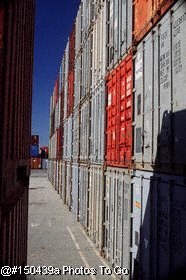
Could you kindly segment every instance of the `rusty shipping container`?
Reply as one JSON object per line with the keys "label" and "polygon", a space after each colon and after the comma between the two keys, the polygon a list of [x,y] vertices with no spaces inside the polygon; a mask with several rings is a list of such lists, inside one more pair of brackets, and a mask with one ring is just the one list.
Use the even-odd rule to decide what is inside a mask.
{"label": "rusty shipping container", "polygon": [[133,27],[134,43],[139,42],[161,18],[168,10],[170,10],[171,5],[177,1],[175,0],[166,0],[168,1],[162,0],[157,0],[153,1],[149,0],[137,1],[133,0],[133,8],[134,20]]}
{"label": "rusty shipping container", "polygon": [[151,170],[158,170],[162,172],[184,175],[186,170],[186,154],[185,150],[186,136],[185,132],[186,116],[186,105],[185,92],[186,84],[185,80],[186,72],[186,62],[185,58],[186,48],[186,42],[185,38],[186,28],[186,1],[178,1],[166,15],[162,19],[158,25],[144,39],[138,46],[134,61],[134,98],[135,102],[134,109],[134,167],[138,169]]}
{"label": "rusty shipping container", "polygon": [[31,157],[31,169],[41,169],[41,158],[37,157]]}
{"label": "rusty shipping container", "polygon": [[106,150],[106,165],[113,166],[130,167],[131,163],[132,151],[132,108],[133,104],[132,95],[132,82],[133,78],[132,73],[132,56],[128,55],[119,65],[116,69],[112,71],[107,78],[107,109],[106,107],[107,114],[106,135],[107,133]]}
{"label": "rusty shipping container", "polygon": [[0,4],[0,113],[1,124],[0,137],[0,231],[0,266],[24,266],[27,262],[27,235],[28,213],[28,190],[30,169],[29,168],[29,160],[31,137],[32,80],[33,64],[33,46],[34,24],[34,12],[35,6],[33,0],[23,1],[1,1]]}

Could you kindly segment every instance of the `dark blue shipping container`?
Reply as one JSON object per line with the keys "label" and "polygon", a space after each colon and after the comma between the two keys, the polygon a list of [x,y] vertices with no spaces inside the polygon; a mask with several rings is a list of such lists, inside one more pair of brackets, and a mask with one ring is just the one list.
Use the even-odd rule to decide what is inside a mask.
{"label": "dark blue shipping container", "polygon": [[37,145],[32,145],[31,148],[31,152],[30,150],[31,156],[32,157],[38,157],[39,155],[39,146]]}

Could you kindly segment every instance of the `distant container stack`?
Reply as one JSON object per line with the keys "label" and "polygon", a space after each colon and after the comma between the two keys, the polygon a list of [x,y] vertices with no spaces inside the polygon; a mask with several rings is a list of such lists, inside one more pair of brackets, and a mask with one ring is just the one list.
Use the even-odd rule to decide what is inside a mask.
{"label": "distant container stack", "polygon": [[186,154],[185,150],[186,136],[186,96],[185,92],[186,60],[186,41],[184,37],[186,30],[186,2],[182,0],[176,1],[99,1],[99,5],[96,1],[83,0],[80,4],[74,24],[59,68],[59,93],[56,101],[56,83],[51,101],[50,126],[49,168],[48,172],[50,180],[64,202],[82,225],[100,252],[110,263],[113,267],[118,266],[130,269],[130,274],[120,277],[126,280],[173,279],[185,272],[185,253],[186,243],[184,239],[186,228],[184,205],[186,201]]}

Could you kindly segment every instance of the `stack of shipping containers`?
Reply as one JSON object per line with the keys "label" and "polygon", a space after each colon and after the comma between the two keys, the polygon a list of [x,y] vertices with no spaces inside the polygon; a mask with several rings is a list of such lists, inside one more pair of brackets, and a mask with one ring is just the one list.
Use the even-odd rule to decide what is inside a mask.
{"label": "stack of shipping containers", "polygon": [[[186,70],[186,41],[184,37],[186,30],[186,2],[182,0],[174,1],[120,1],[116,0],[98,1],[83,0],[80,4],[75,22],[63,56],[58,77],[51,100],[50,127],[50,149],[49,178],[65,203],[74,214],[101,253],[114,266],[124,267],[130,270],[130,275],[123,275],[123,279],[172,279],[185,271],[186,243],[184,239],[186,232],[185,204],[186,200],[186,154],[185,150],[186,136],[186,99],[184,95]],[[60,127],[60,137],[56,134]]]}
{"label": "stack of shipping containers", "polygon": [[[0,267],[4,266],[15,267],[25,266],[27,263],[27,236],[28,214],[28,197],[30,154],[31,124],[32,92],[33,53],[34,17],[34,0],[21,1],[15,0],[7,0],[5,1],[0,1],[0,113],[1,122],[0,137]],[[22,278],[15,275],[15,279]]]}

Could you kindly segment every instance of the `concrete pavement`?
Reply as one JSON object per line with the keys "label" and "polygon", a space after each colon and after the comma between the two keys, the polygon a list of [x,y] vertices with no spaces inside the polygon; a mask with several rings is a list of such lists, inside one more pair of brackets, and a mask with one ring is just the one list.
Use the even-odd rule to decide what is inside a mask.
{"label": "concrete pavement", "polygon": [[[30,180],[29,197],[29,223],[28,246],[28,266],[41,267],[46,266],[46,267],[51,266],[55,268],[55,272],[52,268],[46,270],[44,267],[43,272],[44,274],[54,272],[55,275],[41,275],[40,268],[39,268],[37,273],[26,278],[30,280],[39,279],[64,279],[68,280],[73,279],[90,279],[94,280],[99,279],[116,279],[115,275],[103,275],[106,269],[99,266],[110,267],[102,257],[100,257],[93,244],[86,235],[81,225],[75,221],[73,214],[69,212],[67,208],[48,180],[46,171],[40,170],[32,171]],[[69,270],[70,269],[73,275],[70,275],[68,271],[67,271],[65,276],[65,270]],[[59,273],[58,269],[60,269],[62,275],[58,275]]]}

